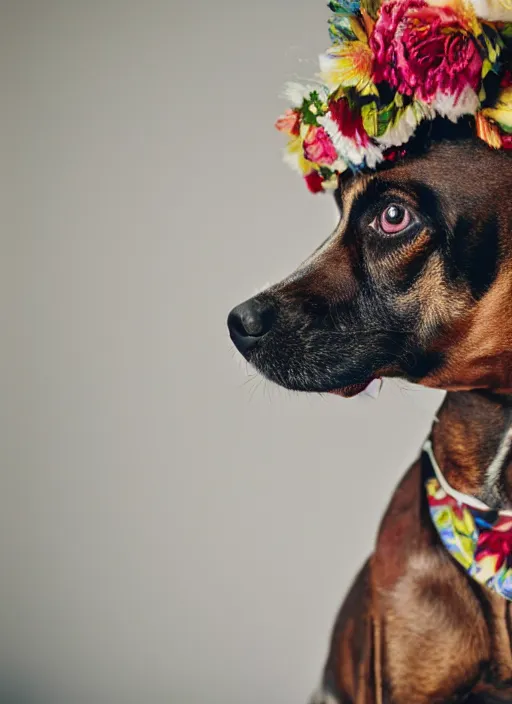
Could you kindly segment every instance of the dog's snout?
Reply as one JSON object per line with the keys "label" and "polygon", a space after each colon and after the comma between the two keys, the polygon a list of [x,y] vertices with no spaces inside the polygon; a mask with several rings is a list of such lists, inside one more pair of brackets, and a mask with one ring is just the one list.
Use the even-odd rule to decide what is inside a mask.
{"label": "dog's snout", "polygon": [[275,308],[268,302],[263,302],[256,299],[251,299],[234,308],[230,313],[228,317],[228,326],[231,338],[238,349],[243,354],[245,354],[254,348],[260,341],[270,330],[275,319]]}

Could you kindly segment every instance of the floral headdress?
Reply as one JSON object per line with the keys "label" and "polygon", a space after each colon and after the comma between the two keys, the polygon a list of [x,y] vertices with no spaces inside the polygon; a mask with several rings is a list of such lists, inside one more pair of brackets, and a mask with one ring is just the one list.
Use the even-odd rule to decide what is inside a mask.
{"label": "floral headdress", "polygon": [[303,175],[310,190],[316,192],[336,187],[339,175],[346,170],[375,169],[380,162],[393,161],[407,153],[407,146],[420,123],[442,117],[456,124],[461,117],[471,120],[475,134],[494,149],[512,149],[512,0],[352,0],[331,0],[329,7],[333,14],[329,21],[329,30],[333,46],[321,56],[319,80],[305,86],[295,83],[288,84],[286,94],[292,105],[276,123],[276,127],[290,137],[284,159]]}

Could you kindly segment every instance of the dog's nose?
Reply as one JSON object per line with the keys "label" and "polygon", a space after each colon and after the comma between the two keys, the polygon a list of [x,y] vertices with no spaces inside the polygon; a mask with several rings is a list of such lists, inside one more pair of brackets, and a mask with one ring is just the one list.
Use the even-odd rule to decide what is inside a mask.
{"label": "dog's nose", "polygon": [[251,299],[234,308],[230,313],[228,317],[228,326],[231,338],[238,349],[242,354],[245,354],[254,348],[260,341],[270,330],[275,319],[275,310],[270,303],[264,303],[255,299]]}

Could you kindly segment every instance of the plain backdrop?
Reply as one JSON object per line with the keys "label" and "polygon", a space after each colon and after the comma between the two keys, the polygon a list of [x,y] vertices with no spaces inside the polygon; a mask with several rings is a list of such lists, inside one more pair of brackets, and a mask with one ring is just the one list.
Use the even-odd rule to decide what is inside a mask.
{"label": "plain backdrop", "polygon": [[253,377],[232,349],[224,323],[229,309],[267,282],[284,277],[322,241],[334,225],[334,205],[328,197],[310,197],[298,177],[280,162],[283,139],[272,126],[285,104],[280,95],[284,81],[314,75],[318,53],[329,45],[323,1],[231,0],[185,2],[145,0],[5,0],[0,3],[0,36],[1,304],[0,686],[54,704],[304,704],[319,680],[333,619],[350,582],[370,550],[378,523],[397,480],[417,454],[441,395],[388,381],[379,400],[310,397],[282,391]]}

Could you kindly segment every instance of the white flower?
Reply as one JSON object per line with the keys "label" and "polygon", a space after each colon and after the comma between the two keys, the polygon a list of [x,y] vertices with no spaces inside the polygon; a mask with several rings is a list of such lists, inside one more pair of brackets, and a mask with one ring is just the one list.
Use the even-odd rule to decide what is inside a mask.
{"label": "white flower", "polygon": [[408,142],[413,135],[419,123],[424,119],[434,119],[435,115],[435,111],[430,107],[422,103],[417,102],[407,106],[396,125],[390,125],[384,134],[376,139],[377,142],[386,148],[399,146]]}
{"label": "white flower", "polygon": [[431,106],[440,116],[445,117],[455,123],[462,115],[474,115],[480,106],[480,100],[474,90],[467,84],[462,92],[458,97],[453,95],[438,93]]}
{"label": "white flower", "polygon": [[302,84],[295,82],[289,82],[285,85],[284,96],[290,103],[293,107],[301,107],[305,98],[309,98],[310,94],[314,91],[316,91],[321,101],[325,101],[328,96],[327,89],[321,85]]}
{"label": "white flower", "polygon": [[383,149],[371,142],[365,146],[348,137],[344,136],[339,130],[338,126],[328,112],[325,116],[318,118],[318,122],[322,125],[328,134],[341,160],[351,163],[357,166],[365,164],[372,169],[383,159],[382,155]]}
{"label": "white flower", "polygon": [[339,174],[340,174],[347,170],[348,166],[346,162],[345,161],[341,159],[337,159],[334,163],[329,166],[330,169],[335,172]]}
{"label": "white flower", "polygon": [[512,22],[512,2],[509,0],[469,0],[469,4],[472,5],[477,17],[492,22]]}

